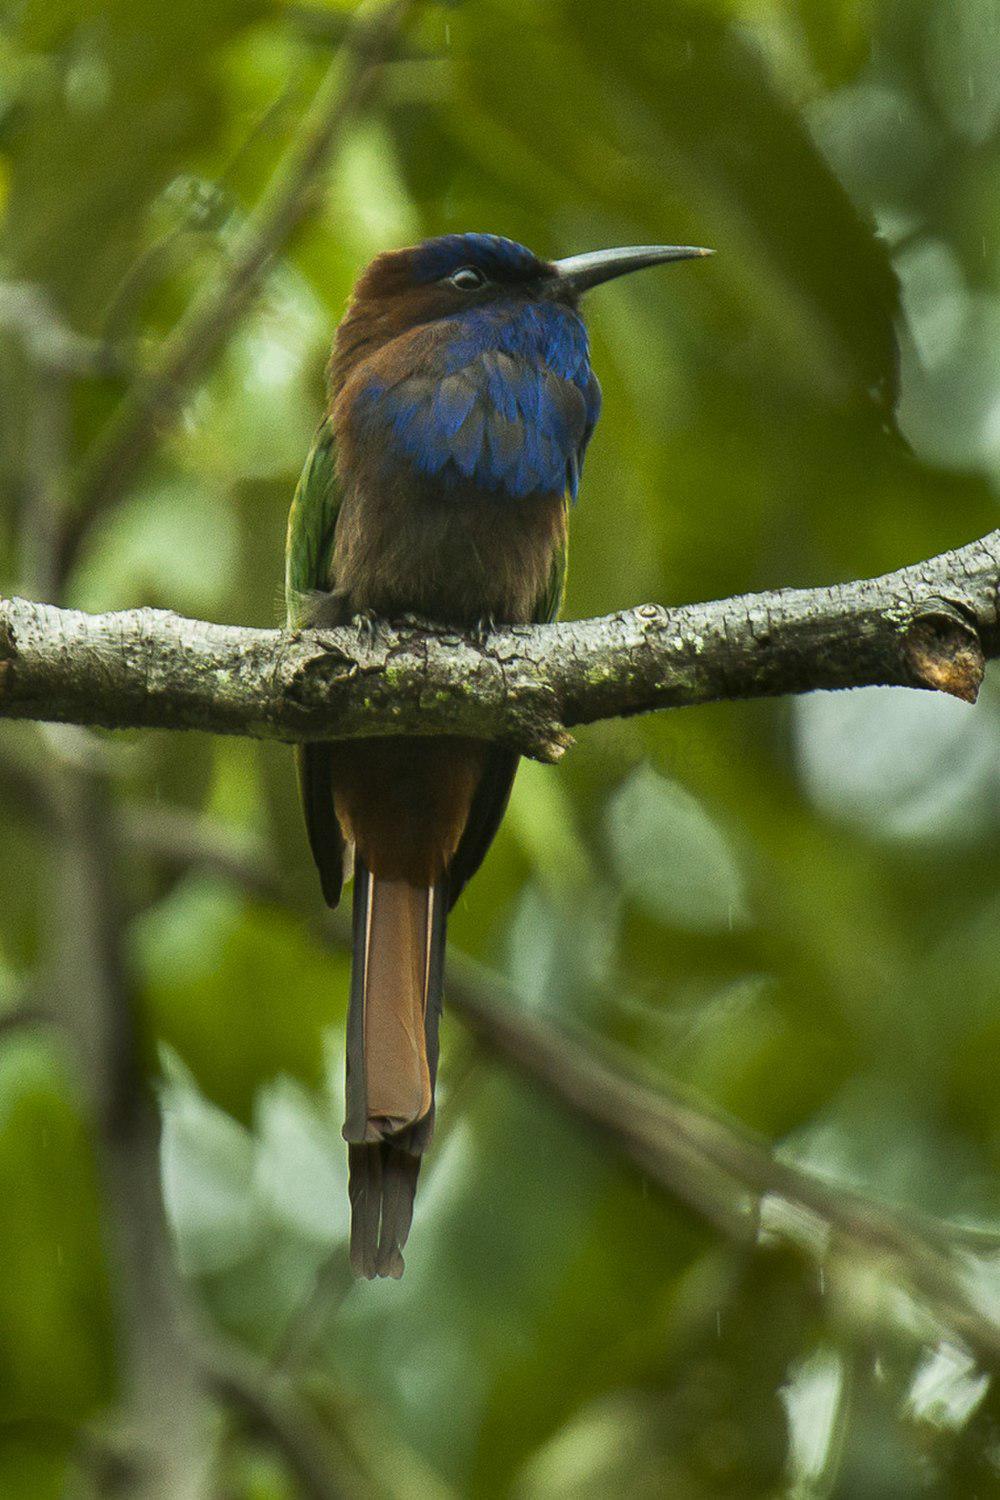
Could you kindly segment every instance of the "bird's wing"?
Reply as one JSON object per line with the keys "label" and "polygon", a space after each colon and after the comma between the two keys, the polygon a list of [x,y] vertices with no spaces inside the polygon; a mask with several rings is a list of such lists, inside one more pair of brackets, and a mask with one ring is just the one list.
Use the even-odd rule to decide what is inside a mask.
{"label": "bird's wing", "polygon": [[336,471],[334,438],[330,422],[326,418],[320,425],[297,484],[289,514],[286,544],[286,566],[285,583],[287,622],[293,627],[310,623],[313,615],[312,606],[318,591],[330,591],[334,586],[331,570],[335,529],[341,502],[341,493]]}
{"label": "bird's wing", "polygon": [[453,906],[467,883],[479,868],[495,836],[506,810],[520,757],[517,752],[497,744],[491,747],[487,755],[482,775],[475,792],[466,824],[448,871],[449,908]]}
{"label": "bird's wing", "polygon": [[554,553],[546,589],[539,599],[534,616],[534,623],[552,623],[559,617],[564,598],[568,566],[568,547],[566,538],[567,534],[564,528],[562,542]]}
{"label": "bird's wing", "polygon": [[[337,599],[331,570],[335,529],[342,496],[336,474],[333,433],[327,419],[320,426],[297,485],[290,510],[286,546],[286,606],[288,625],[298,628],[316,622],[319,603]],[[303,744],[295,750],[302,803],[310,845],[320,876],[324,897],[331,908],[338,903],[343,881],[345,844],[334,809],[331,761],[328,747],[322,744]],[[322,607],[323,623],[335,623],[329,610]]]}
{"label": "bird's wing", "polygon": [[[453,906],[465,885],[478,870],[497,832],[507,807],[520,756],[517,752],[501,745],[491,748],[470,809],[469,817],[449,869],[449,902]],[[567,572],[567,548],[565,540],[554,556],[546,589],[538,600],[534,616],[534,623],[549,623],[556,619],[562,606]]]}

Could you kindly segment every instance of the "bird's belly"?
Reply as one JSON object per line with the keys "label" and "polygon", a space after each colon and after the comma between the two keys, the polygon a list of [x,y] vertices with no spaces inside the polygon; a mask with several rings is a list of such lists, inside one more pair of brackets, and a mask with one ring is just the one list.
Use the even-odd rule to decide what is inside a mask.
{"label": "bird's belly", "polygon": [[[528,622],[537,617],[541,601],[547,597],[555,552],[566,545],[566,502],[561,496],[532,496],[522,500],[379,485],[375,499],[356,489],[345,494],[337,524],[331,582],[353,612],[369,611],[391,618],[410,613],[464,627],[491,618],[498,622]],[[447,736],[435,741],[402,739],[339,742],[331,747],[336,812],[344,833],[376,876],[423,885],[438,879],[451,862],[465,826],[487,754],[484,743]]]}
{"label": "bird's belly", "polygon": [[407,489],[373,499],[358,493],[345,497],[338,523],[332,572],[337,588],[345,593],[354,611],[368,610],[390,617],[408,612],[455,624],[474,624],[486,618],[512,622],[532,621],[548,589],[554,555],[565,544],[566,504],[561,496],[533,496],[520,500]]}

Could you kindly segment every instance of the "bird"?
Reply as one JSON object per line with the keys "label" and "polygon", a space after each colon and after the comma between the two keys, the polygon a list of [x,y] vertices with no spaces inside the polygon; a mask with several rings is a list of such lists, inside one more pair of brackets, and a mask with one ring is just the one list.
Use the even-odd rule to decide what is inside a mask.
{"label": "bird", "polygon": [[[602,402],[579,302],[590,289],[630,272],[711,254],[700,246],[626,246],[546,260],[514,240],[486,233],[451,233],[379,254],[360,275],[335,336],[328,368],[326,409],[292,499],[286,544],[286,615],[291,630],[348,625],[377,630],[377,621],[417,617],[482,638],[496,625],[551,622],[561,610],[566,578],[568,518]],[[335,907],[353,865],[352,963],[346,1032],[346,1108],[343,1134],[348,1146],[351,1268],[360,1277],[401,1277],[421,1159],[432,1139],[447,915],[488,850],[506,809],[519,758],[507,745],[456,735],[409,737],[404,735],[301,744],[295,754],[307,833],[326,903]]]}

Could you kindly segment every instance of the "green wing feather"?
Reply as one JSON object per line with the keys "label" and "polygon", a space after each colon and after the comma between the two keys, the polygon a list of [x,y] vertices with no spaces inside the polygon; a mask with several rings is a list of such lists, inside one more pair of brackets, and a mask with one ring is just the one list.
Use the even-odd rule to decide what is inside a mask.
{"label": "green wing feather", "polygon": [[335,529],[341,502],[341,493],[336,472],[334,440],[331,425],[328,419],[320,425],[294,494],[289,515],[286,545],[286,567],[285,582],[287,621],[293,627],[305,623],[310,596],[319,590],[327,591],[334,587],[331,571]]}
{"label": "green wing feather", "polygon": [[[327,595],[334,587],[332,564],[335,529],[341,498],[336,472],[334,442],[329,420],[322,422],[297,485],[290,510],[286,546],[286,607],[288,624],[294,628],[308,624],[319,591]],[[327,745],[307,744],[295,748],[300,791],[310,845],[320,874],[324,897],[331,907],[339,901],[343,879],[345,845],[334,810],[331,759]]]}
{"label": "green wing feather", "polygon": [[535,623],[551,623],[557,619],[561,611],[564,600],[568,567],[568,550],[567,535],[565,531],[563,541],[554,555],[547,587],[540,599],[534,617]]}

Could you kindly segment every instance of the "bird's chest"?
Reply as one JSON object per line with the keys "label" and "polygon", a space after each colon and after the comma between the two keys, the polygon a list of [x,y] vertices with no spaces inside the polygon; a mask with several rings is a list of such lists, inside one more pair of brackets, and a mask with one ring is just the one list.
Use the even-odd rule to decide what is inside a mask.
{"label": "bird's chest", "polygon": [[505,501],[470,490],[441,490],[432,483],[399,477],[394,480],[383,474],[374,485],[355,484],[345,496],[338,522],[333,561],[335,587],[346,592],[354,611],[370,610],[390,617],[410,612],[443,621],[472,625],[490,616],[499,622],[531,621],[536,615],[540,600],[546,595],[556,552],[566,545],[566,502],[561,496],[539,495]]}
{"label": "bird's chest", "polygon": [[331,407],[342,495],[333,562],[335,587],[346,592],[353,607],[390,615],[411,612],[460,625],[488,618],[512,622],[533,620],[548,595],[555,554],[565,545],[566,493],[575,494],[581,457],[596,416],[598,395],[589,365],[586,335],[578,316],[564,307],[528,303],[488,307],[466,318],[412,328],[359,358],[342,378]]}

